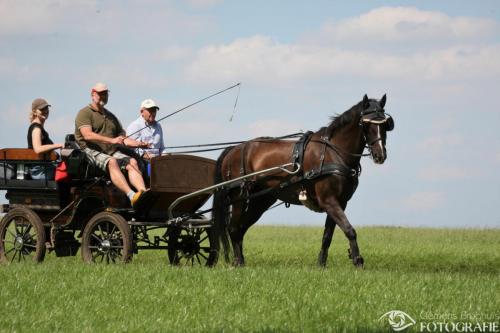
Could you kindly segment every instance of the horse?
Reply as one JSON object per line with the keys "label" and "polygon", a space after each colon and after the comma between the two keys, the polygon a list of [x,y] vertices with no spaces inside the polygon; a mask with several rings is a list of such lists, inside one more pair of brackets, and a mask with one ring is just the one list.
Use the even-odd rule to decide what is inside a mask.
{"label": "horse", "polygon": [[[303,205],[316,212],[326,212],[326,219],[318,261],[319,266],[326,266],[328,254],[336,224],[342,230],[349,241],[349,255],[355,267],[363,267],[364,261],[358,246],[356,232],[344,213],[347,204],[357,188],[361,170],[360,161],[361,157],[370,155],[376,164],[383,164],[387,157],[386,144],[387,132],[394,128],[394,119],[385,112],[386,94],[380,100],[370,99],[365,94],[362,100],[340,115],[331,117],[331,123],[315,132],[308,132],[297,141],[270,138],[266,137],[258,138],[225,149],[216,161],[215,183],[223,182],[280,165],[284,166],[274,172],[257,175],[218,190],[214,195],[213,208],[214,228],[226,251],[229,250],[228,234],[230,239],[234,256],[233,266],[241,266],[245,264],[243,252],[243,240],[246,232],[278,199],[288,204]],[[362,155],[366,146],[370,154]],[[215,251],[219,251],[221,245],[217,243]],[[230,257],[226,254],[226,261]]]}

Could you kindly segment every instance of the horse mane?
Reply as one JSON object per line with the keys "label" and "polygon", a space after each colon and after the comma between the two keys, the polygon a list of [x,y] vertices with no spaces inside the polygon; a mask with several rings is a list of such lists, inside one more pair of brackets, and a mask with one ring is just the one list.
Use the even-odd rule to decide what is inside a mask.
{"label": "horse mane", "polygon": [[327,126],[320,128],[317,133],[322,136],[326,136],[330,140],[334,134],[340,129],[344,127],[345,125],[349,124],[360,116],[362,108],[362,101],[357,104],[353,106],[348,110],[339,115],[338,114],[334,116],[330,117],[331,123]]}

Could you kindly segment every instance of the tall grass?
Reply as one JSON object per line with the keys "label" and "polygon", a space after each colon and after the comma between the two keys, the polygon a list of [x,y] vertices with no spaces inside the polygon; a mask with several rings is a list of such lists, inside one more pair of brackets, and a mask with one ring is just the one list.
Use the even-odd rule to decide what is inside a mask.
{"label": "tall grass", "polygon": [[57,258],[52,254],[40,265],[24,263],[0,266],[0,332],[392,332],[386,321],[378,321],[380,316],[391,310],[403,310],[418,321],[429,314],[475,314],[494,315],[500,313],[500,230],[457,230],[390,228],[358,228],[358,239],[366,265],[364,270],[355,269],[346,255],[348,244],[343,234],[336,233],[326,269],[317,268],[316,263],[322,232],[321,228],[297,227],[256,227],[249,230],[245,245],[247,266],[238,270],[222,263],[213,269],[196,267],[182,268],[168,266],[165,251],[142,251],[127,265],[107,266],[83,264],[80,257]]}

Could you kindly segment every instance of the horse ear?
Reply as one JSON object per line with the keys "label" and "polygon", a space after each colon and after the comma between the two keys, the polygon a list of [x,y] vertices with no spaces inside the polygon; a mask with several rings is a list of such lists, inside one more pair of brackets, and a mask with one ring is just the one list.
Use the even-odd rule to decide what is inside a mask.
{"label": "horse ear", "polygon": [[364,109],[368,108],[369,104],[369,100],[367,94],[365,94],[363,98],[363,102],[362,100],[363,105],[363,109]]}
{"label": "horse ear", "polygon": [[384,107],[386,103],[386,94],[384,94],[379,103],[382,109],[383,107],[384,109]]}

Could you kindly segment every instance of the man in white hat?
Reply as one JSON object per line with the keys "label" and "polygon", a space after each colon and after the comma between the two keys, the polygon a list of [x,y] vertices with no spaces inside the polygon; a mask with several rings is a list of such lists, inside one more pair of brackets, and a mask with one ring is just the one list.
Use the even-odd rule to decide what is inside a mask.
{"label": "man in white hat", "polygon": [[159,107],[153,99],[146,99],[141,103],[140,110],[140,116],[127,127],[127,133],[133,140],[144,142],[150,145],[146,148],[136,148],[136,152],[145,159],[149,160],[153,157],[161,155],[164,151],[164,147],[163,132],[160,123],[155,120]]}
{"label": "man in white hat", "polygon": [[[91,91],[92,103],[80,110],[75,120],[75,137],[77,142],[86,154],[95,161],[97,167],[108,173],[113,184],[127,195],[130,200],[133,207],[138,208],[142,200],[147,196],[143,195],[150,192],[146,188],[143,177],[137,162],[135,159],[119,151],[119,146],[125,146],[135,148],[145,148],[149,144],[125,137],[125,133],[118,119],[108,110],[104,106],[108,103],[109,92],[107,86],[102,83],[96,83]],[[122,170],[127,172],[130,185],[129,185],[125,176],[122,172]],[[135,192],[131,187],[135,187]]]}

